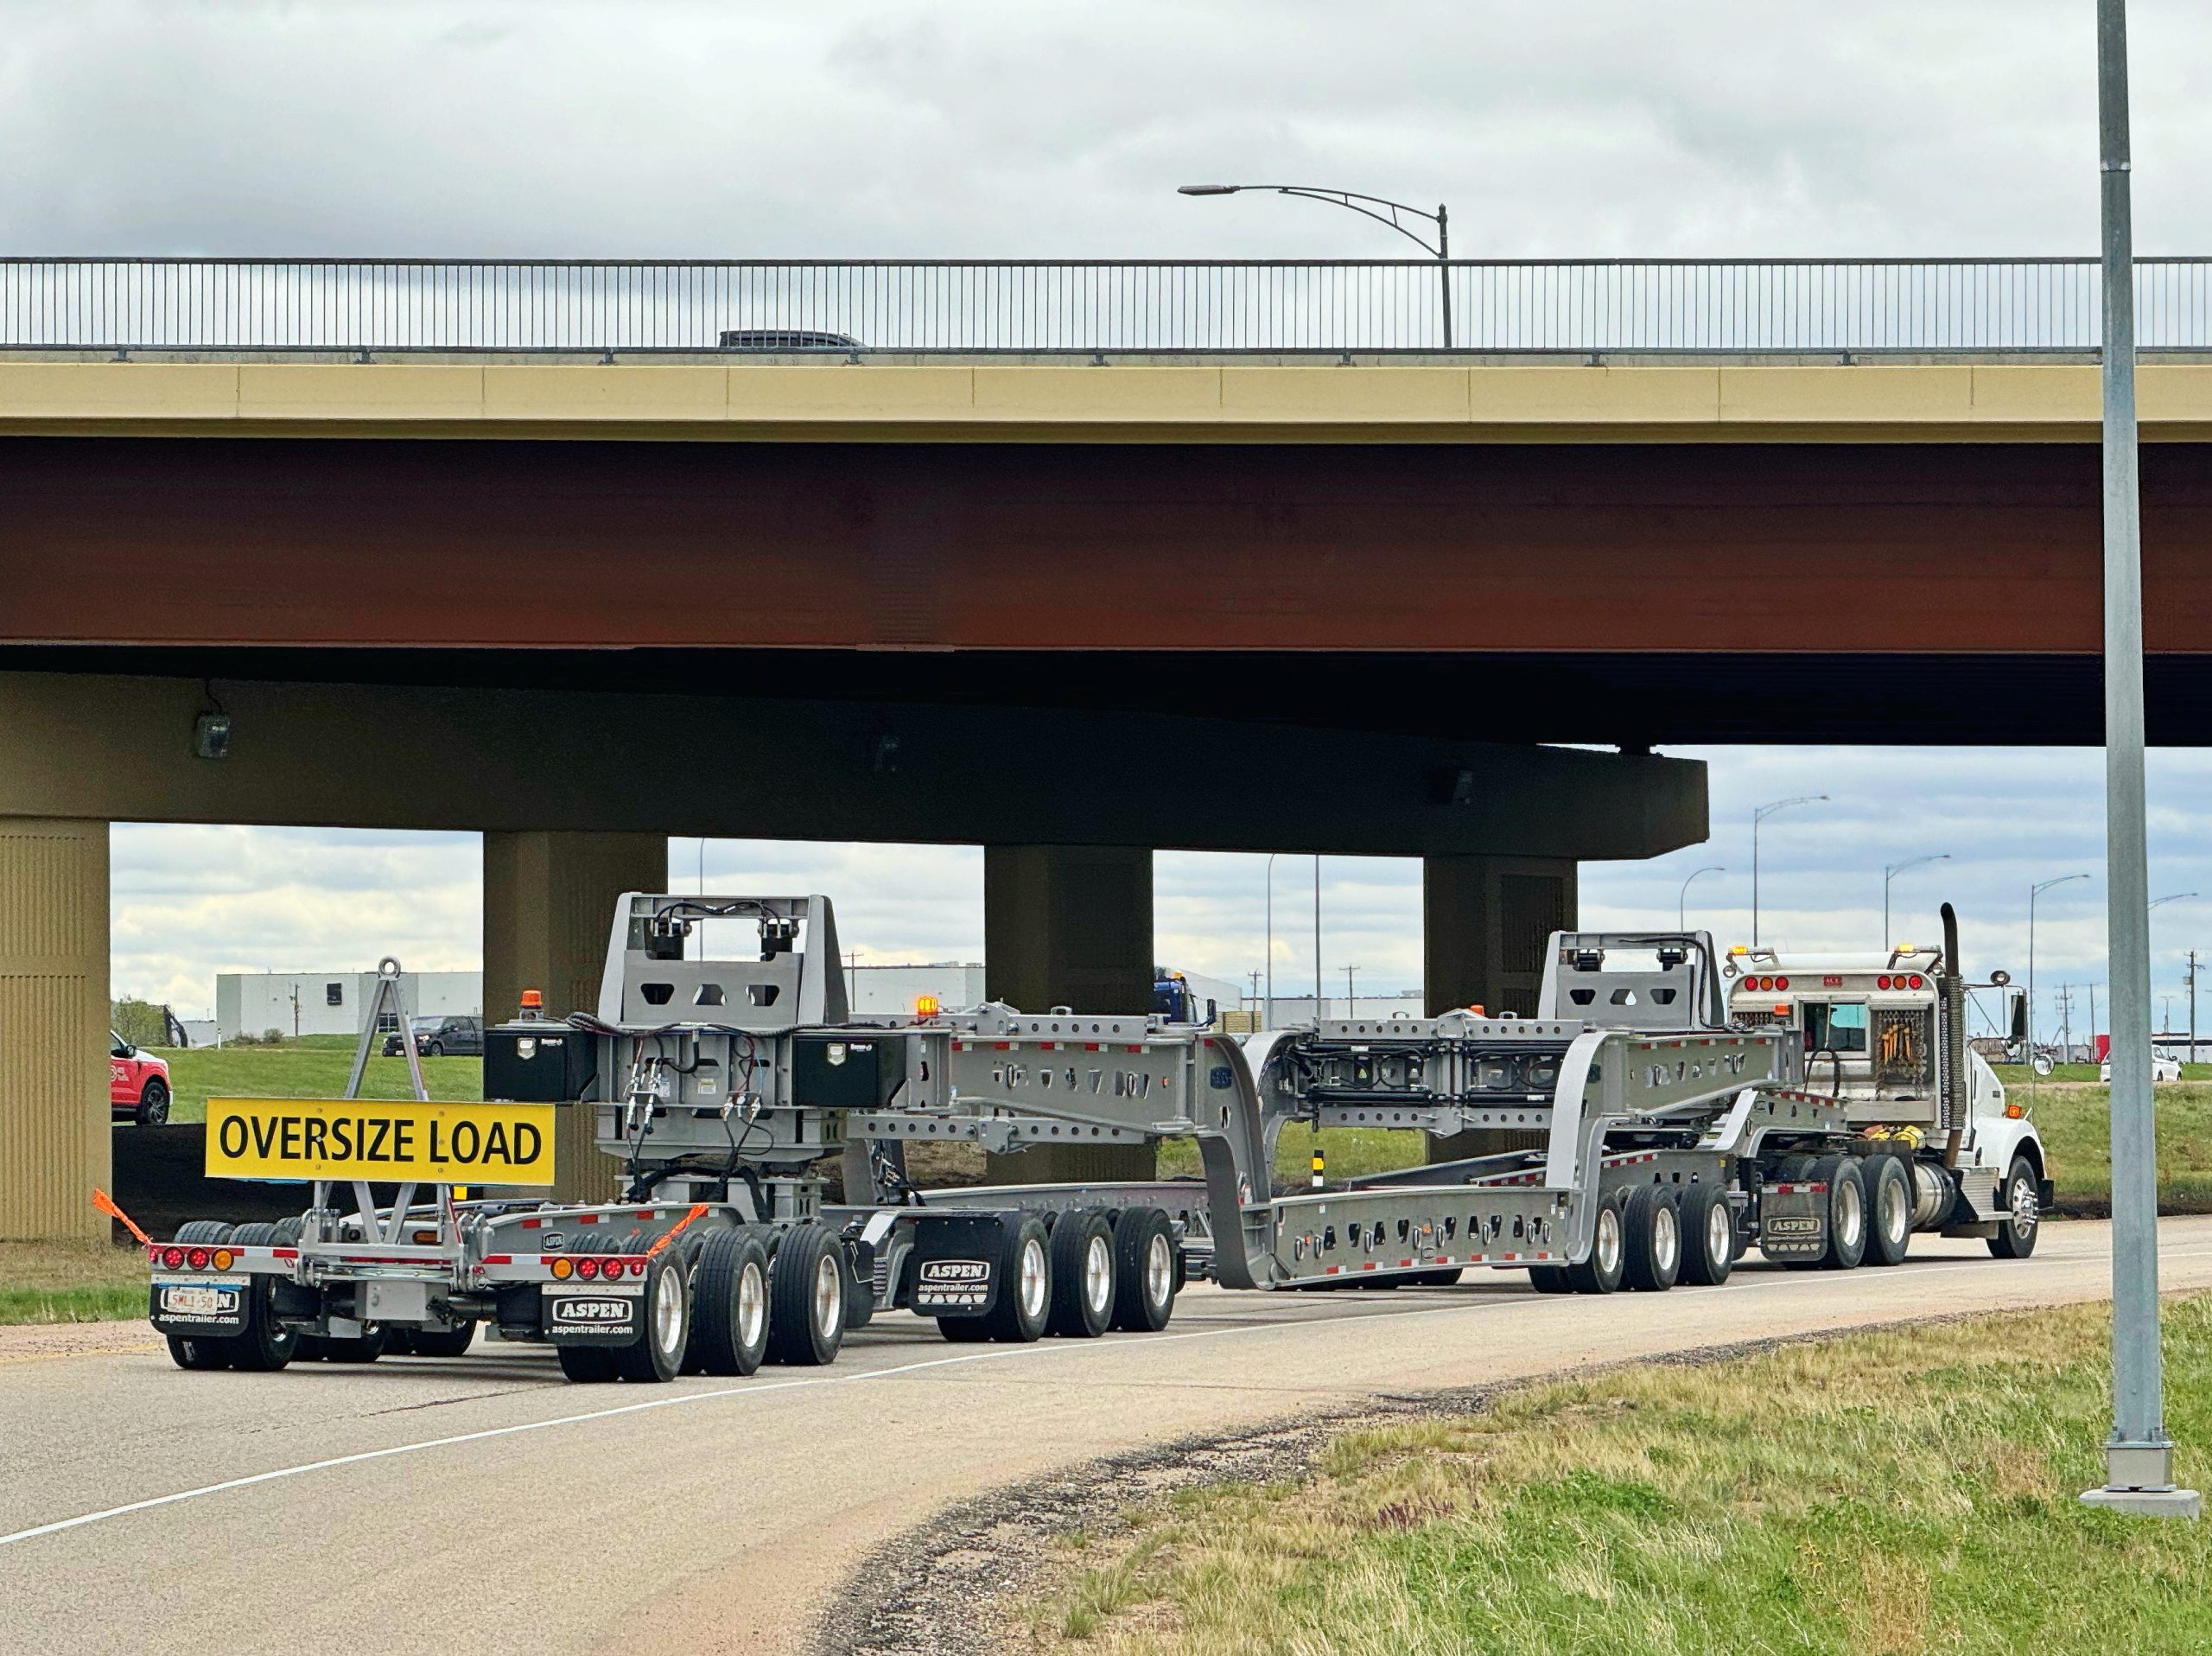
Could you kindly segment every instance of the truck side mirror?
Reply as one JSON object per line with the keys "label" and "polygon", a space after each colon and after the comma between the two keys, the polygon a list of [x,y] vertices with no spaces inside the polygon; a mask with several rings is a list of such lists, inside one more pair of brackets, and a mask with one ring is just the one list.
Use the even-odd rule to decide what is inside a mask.
{"label": "truck side mirror", "polygon": [[2031,1066],[2033,1072],[2037,1077],[2049,1077],[2054,1071],[2053,1060],[2046,1054],[2037,1054],[2031,1058]]}

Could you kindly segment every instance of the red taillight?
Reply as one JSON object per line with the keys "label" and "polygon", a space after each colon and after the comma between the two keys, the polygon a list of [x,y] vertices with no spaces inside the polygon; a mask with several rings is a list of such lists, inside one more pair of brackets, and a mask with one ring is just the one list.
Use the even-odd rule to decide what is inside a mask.
{"label": "red taillight", "polygon": [[197,1270],[203,1269],[207,1266],[209,1258],[209,1251],[203,1247],[194,1247],[188,1252],[188,1259],[191,1268]]}
{"label": "red taillight", "polygon": [[1885,975],[1878,977],[1876,988],[1880,990],[1888,990],[1891,986],[1890,978]]}
{"label": "red taillight", "polygon": [[162,1252],[162,1263],[168,1270],[177,1270],[183,1266],[186,1256],[183,1249],[171,1245]]}
{"label": "red taillight", "polygon": [[588,1280],[596,1278],[599,1270],[599,1262],[594,1258],[587,1257],[577,1259],[575,1271],[579,1277]]}
{"label": "red taillight", "polygon": [[1909,980],[1910,987],[1914,990],[1922,990],[1924,986],[1924,980],[1923,976],[1919,974],[1911,974]]}
{"label": "red taillight", "polygon": [[647,1260],[642,1258],[631,1259],[629,1265],[630,1276],[640,1277],[645,1275],[647,1268]]}
{"label": "red taillight", "polygon": [[1777,978],[1774,987],[1778,990],[1786,991],[1789,986],[1789,980],[1786,976]]}

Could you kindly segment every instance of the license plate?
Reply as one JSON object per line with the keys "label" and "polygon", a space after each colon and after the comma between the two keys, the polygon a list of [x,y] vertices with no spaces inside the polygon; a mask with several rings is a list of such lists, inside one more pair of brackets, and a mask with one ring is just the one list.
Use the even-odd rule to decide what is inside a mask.
{"label": "license plate", "polygon": [[240,1290],[237,1287],[204,1284],[166,1284],[161,1290],[161,1305],[164,1315],[184,1316],[226,1317],[235,1315],[238,1310]]}

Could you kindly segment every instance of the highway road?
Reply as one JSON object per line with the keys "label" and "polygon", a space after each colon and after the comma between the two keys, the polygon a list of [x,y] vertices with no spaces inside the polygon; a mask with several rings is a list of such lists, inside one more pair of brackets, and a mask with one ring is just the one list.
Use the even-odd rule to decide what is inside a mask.
{"label": "highway road", "polygon": [[[958,1348],[903,1313],[857,1334],[836,1367],[646,1386],[569,1387],[543,1351],[490,1344],[458,1360],[394,1360],[366,1370],[307,1364],[273,1377],[178,1372],[144,1328],[114,1325],[82,1334],[0,1329],[0,1640],[8,1652],[279,1651],[669,1652],[800,1651],[857,1559],[950,1502],[1103,1455],[1356,1404],[1377,1393],[1449,1389],[1720,1344],[1954,1312],[2099,1298],[2109,1290],[2107,1227],[2087,1222],[2048,1225],[2031,1261],[1995,1262],[1980,1243],[1918,1239],[1906,1266],[1827,1275],[1746,1266],[1725,1287],[1597,1299],[1537,1297],[1519,1273],[1483,1274],[1454,1289],[1292,1296],[1191,1290],[1163,1334]],[[2164,1285],[2212,1287],[2212,1218],[2164,1224]]]}

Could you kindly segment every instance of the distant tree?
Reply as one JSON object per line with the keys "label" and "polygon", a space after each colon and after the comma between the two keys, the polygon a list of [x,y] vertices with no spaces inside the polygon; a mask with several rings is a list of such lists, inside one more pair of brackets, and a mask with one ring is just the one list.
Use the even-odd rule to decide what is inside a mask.
{"label": "distant tree", "polygon": [[111,1028],[133,1046],[156,1047],[165,1044],[167,1030],[162,1005],[135,998],[124,998],[111,1003]]}

